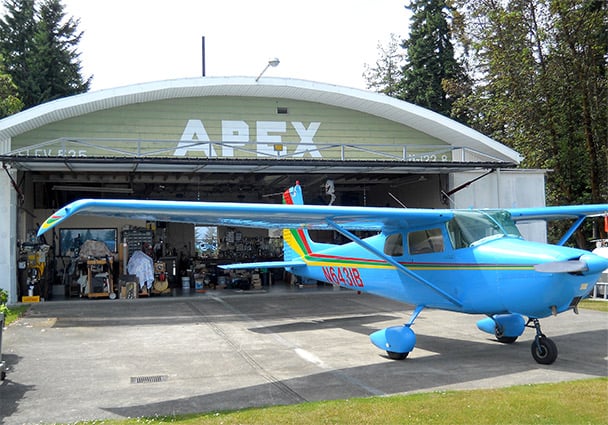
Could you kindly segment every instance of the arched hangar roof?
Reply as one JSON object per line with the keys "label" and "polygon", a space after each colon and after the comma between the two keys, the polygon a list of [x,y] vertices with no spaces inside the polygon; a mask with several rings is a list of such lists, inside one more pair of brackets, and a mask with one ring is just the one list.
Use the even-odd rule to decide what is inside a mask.
{"label": "arched hangar roof", "polygon": [[517,152],[498,142],[468,127],[441,115],[409,103],[385,95],[363,90],[304,80],[264,77],[256,81],[251,77],[197,77],[144,83],[86,93],[56,100],[40,105],[0,120],[0,141],[5,141],[15,136],[53,122],[82,115],[93,112],[127,105],[168,99],[213,96],[257,97],[309,101],[357,111],[386,119],[418,130],[452,145],[473,150],[510,164],[517,164],[523,159]]}

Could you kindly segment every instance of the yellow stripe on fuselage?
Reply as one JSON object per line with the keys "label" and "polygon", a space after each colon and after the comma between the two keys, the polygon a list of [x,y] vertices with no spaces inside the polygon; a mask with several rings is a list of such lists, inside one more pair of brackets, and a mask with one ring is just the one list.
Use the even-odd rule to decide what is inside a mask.
{"label": "yellow stripe on fuselage", "polygon": [[[284,240],[293,251],[309,266],[325,267],[329,266],[338,267],[352,267],[370,269],[396,269],[393,265],[381,260],[375,260],[364,258],[357,259],[353,258],[320,258],[313,253],[306,253],[303,247],[305,242],[299,242],[299,236],[297,231],[291,231],[286,228],[283,232]],[[413,271],[459,271],[476,270],[497,271],[501,270],[520,271],[527,271],[535,269],[530,265],[487,264],[469,264],[447,263],[402,263],[404,266]]]}
{"label": "yellow stripe on fuselage", "polygon": [[296,254],[304,259],[306,254],[298,242],[294,233],[289,229],[283,229],[283,235],[284,241],[292,250],[296,252]]}

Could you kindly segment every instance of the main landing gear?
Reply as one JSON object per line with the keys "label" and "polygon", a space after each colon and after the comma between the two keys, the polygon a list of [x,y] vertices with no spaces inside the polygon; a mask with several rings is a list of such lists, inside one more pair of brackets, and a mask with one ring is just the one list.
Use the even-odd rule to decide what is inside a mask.
{"label": "main landing gear", "polygon": [[[499,342],[509,344],[515,342],[519,336],[523,334],[526,327],[535,329],[536,335],[531,347],[532,356],[537,363],[547,365],[554,363],[558,355],[558,351],[555,343],[544,335],[541,330],[540,321],[536,318],[530,318],[526,321],[523,316],[516,314],[502,314],[488,317],[477,322],[478,329],[494,335]],[[370,335],[371,342],[380,349],[385,350],[389,358],[397,360],[404,360],[415,346],[416,336],[410,327],[425,306],[418,306],[412,314],[408,322],[402,326],[395,326],[379,330]]]}
{"label": "main landing gear", "polygon": [[502,343],[509,344],[514,343],[518,337],[522,335],[526,327],[535,329],[536,335],[531,347],[532,356],[537,363],[544,364],[551,364],[556,360],[558,353],[555,343],[544,335],[541,330],[540,321],[536,318],[530,318],[526,321],[523,316],[516,314],[501,314],[488,317],[477,322],[478,328],[483,331],[494,335],[497,341]]}
{"label": "main landing gear", "polygon": [[[531,347],[531,353],[535,361],[540,364],[552,364],[557,359],[558,353],[556,344],[542,333],[539,320],[535,318],[530,318],[525,326],[530,327],[534,327],[536,331],[536,335]],[[533,325],[530,325],[531,321]]]}

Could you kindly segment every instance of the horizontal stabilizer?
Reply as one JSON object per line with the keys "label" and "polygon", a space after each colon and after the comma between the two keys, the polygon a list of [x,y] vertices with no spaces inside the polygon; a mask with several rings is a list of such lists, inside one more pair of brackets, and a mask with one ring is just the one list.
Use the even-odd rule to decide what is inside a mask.
{"label": "horizontal stabilizer", "polygon": [[546,273],[576,273],[588,271],[588,267],[586,262],[578,260],[571,260],[569,261],[559,261],[543,263],[535,265],[534,268],[537,272]]}
{"label": "horizontal stabilizer", "polygon": [[300,266],[304,266],[305,262],[298,260],[293,260],[289,261],[273,261],[265,262],[243,263],[232,264],[224,265],[220,265],[219,267],[226,270],[246,269],[269,268],[283,268]]}

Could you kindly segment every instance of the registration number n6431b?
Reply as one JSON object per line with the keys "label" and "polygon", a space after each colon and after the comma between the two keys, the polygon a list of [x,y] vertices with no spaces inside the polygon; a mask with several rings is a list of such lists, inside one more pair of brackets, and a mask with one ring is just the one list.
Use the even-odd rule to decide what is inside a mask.
{"label": "registration number n6431b", "polygon": [[364,285],[362,280],[358,269],[350,267],[330,266],[323,266],[322,270],[327,281],[334,284],[346,286],[357,287],[363,287]]}

